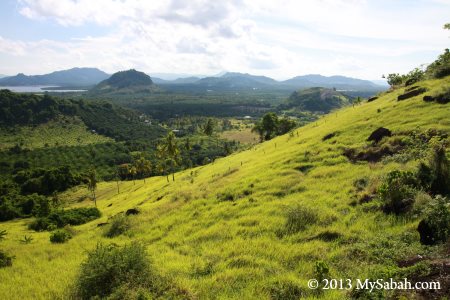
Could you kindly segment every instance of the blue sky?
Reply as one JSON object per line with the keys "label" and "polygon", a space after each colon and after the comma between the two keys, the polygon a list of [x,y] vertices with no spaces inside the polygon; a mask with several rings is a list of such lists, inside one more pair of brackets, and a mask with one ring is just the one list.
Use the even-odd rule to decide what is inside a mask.
{"label": "blue sky", "polygon": [[304,74],[343,75],[367,79],[379,79],[381,75],[393,72],[403,73],[432,61],[449,45],[450,32],[442,29],[444,24],[450,22],[450,0],[277,0],[238,0],[220,1],[198,0],[124,0],[120,1],[104,0],[2,0],[0,4],[0,74],[12,75],[21,72],[27,74],[40,74],[73,67],[96,67],[110,73],[121,70],[133,68],[150,73],[200,74],[209,75],[227,71],[245,72],[283,79]]}

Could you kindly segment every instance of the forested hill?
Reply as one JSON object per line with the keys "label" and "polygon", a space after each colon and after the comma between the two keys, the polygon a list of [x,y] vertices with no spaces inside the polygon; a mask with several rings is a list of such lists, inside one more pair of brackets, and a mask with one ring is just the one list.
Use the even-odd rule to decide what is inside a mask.
{"label": "forested hill", "polygon": [[5,127],[42,124],[54,119],[59,115],[74,116],[80,117],[90,130],[94,130],[99,134],[104,135],[119,140],[135,140],[144,139],[148,140],[155,139],[162,136],[165,131],[162,127],[156,125],[152,125],[150,120],[145,117],[131,110],[123,108],[107,102],[100,101],[92,102],[84,100],[61,99],[47,95],[20,94],[12,92],[8,90],[0,90],[0,126]]}
{"label": "forested hill", "polygon": [[119,94],[130,93],[150,93],[156,87],[151,79],[147,74],[131,69],[132,70],[122,71],[115,73],[109,78],[101,82],[92,89],[90,90],[90,94],[100,95],[105,94],[114,94],[121,93]]}
{"label": "forested hill", "polygon": [[306,110],[316,112],[328,112],[335,109],[351,104],[351,98],[333,89],[329,89],[320,87],[316,87],[314,88],[310,88],[293,92],[283,105],[284,107],[289,108],[298,108],[302,110]]}

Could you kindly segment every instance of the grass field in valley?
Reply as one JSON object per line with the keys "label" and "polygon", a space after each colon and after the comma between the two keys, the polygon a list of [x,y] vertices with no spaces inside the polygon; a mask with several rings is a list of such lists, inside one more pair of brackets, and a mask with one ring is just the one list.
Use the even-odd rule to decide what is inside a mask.
{"label": "grass field in valley", "polygon": [[[399,218],[384,214],[373,202],[351,206],[355,180],[366,178],[371,182],[379,181],[389,170],[413,170],[419,162],[414,160],[404,164],[396,162],[352,163],[342,155],[344,148],[364,146],[371,132],[381,126],[396,132],[434,128],[450,133],[450,105],[423,102],[422,95],[398,102],[396,97],[404,92],[403,88],[386,94],[374,101],[333,112],[293,132],[255,146],[251,149],[218,159],[214,163],[176,173],[174,182],[167,182],[165,177],[155,177],[145,180],[121,182],[119,194],[115,182],[101,182],[98,187],[98,206],[103,214],[103,218],[74,228],[77,233],[67,244],[50,244],[48,232],[34,232],[27,229],[28,220],[18,220],[2,223],[0,229],[5,229],[8,233],[1,246],[16,256],[11,267],[0,269],[0,299],[51,299],[64,298],[86,256],[86,251],[94,248],[98,242],[124,244],[136,239],[145,244],[155,269],[183,291],[186,298],[203,299],[289,299],[289,295],[302,295],[307,298],[340,299],[348,297],[348,291],[330,290],[318,295],[307,288],[307,281],[314,277],[315,261],[324,261],[329,265],[331,278],[369,278],[378,272],[398,269],[397,260],[428,251],[420,242],[416,229],[419,219]],[[118,213],[134,207],[140,208],[141,214],[132,217],[133,225],[128,234],[111,239],[105,238],[97,224]],[[283,234],[288,208],[304,207],[317,213],[317,220],[304,229],[292,234]],[[421,82],[432,93],[450,84],[450,76],[444,79]],[[83,188],[67,192],[64,198],[74,200],[87,193]],[[34,239],[31,244],[22,244],[18,241],[25,235],[31,235]],[[93,206],[92,202],[84,200],[71,206]],[[337,136],[322,142],[323,136],[335,132]]]}

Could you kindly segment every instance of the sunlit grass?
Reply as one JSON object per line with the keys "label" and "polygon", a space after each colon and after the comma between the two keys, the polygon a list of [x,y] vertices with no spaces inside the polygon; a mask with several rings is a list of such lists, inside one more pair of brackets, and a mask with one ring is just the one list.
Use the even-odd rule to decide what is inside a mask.
{"label": "sunlit grass", "polygon": [[[416,230],[417,220],[397,220],[367,206],[352,206],[353,182],[360,178],[376,179],[393,169],[410,169],[417,163],[413,161],[404,165],[394,162],[386,164],[350,163],[342,155],[343,147],[365,146],[367,137],[376,127],[384,126],[395,132],[417,129],[437,128],[450,132],[450,106],[423,102],[421,96],[399,102],[395,99],[402,89],[387,94],[372,102],[342,109],[296,130],[293,136],[284,135],[244,151],[217,160],[211,164],[177,173],[174,181],[167,183],[165,177],[155,177],[145,180],[120,182],[118,195],[116,182],[104,182],[98,185],[98,206],[103,214],[103,218],[75,228],[78,233],[66,244],[50,244],[48,232],[37,233],[28,230],[26,225],[30,220],[18,220],[0,224],[0,229],[6,229],[8,234],[0,246],[16,256],[12,267],[0,269],[0,299],[53,299],[64,296],[65,291],[73,281],[81,262],[86,256],[85,250],[93,249],[98,242],[123,244],[132,240],[139,240],[145,244],[158,272],[173,279],[174,284],[200,299],[266,299],[276,292],[280,282],[288,282],[302,289],[311,299],[315,296],[306,286],[306,281],[314,276],[313,269],[315,261],[322,260],[329,264],[332,278],[367,278],[372,270],[381,267],[392,266],[391,252],[406,256],[423,250]],[[129,234],[110,239],[103,237],[103,229],[97,227],[98,223],[107,221],[109,217],[138,206],[142,213],[136,216]],[[296,206],[306,207],[319,213],[317,221],[288,234],[279,234],[285,227],[287,210]],[[87,191],[81,187],[65,194],[63,198],[74,206],[94,205],[88,200],[77,202]],[[450,84],[450,78],[420,83],[431,90]],[[327,291],[321,296],[325,299],[341,299],[346,297],[346,291]],[[31,244],[25,245],[18,241],[26,234],[35,238]],[[333,139],[322,141],[322,137],[332,132],[339,132]],[[225,201],[219,196],[231,192],[233,200]],[[307,171],[298,170],[303,165],[309,165]],[[409,242],[401,242],[404,236],[411,237]]]}

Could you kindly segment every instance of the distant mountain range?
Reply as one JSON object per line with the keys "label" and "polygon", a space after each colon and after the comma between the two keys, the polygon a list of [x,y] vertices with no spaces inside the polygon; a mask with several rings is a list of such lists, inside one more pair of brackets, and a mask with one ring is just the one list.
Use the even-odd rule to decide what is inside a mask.
{"label": "distant mountain range", "polygon": [[[127,80],[132,80],[132,78],[139,78],[145,80],[136,85],[142,85],[141,83],[149,84],[149,80],[153,83],[161,86],[166,89],[205,91],[211,90],[215,91],[270,90],[268,89],[295,90],[301,88],[316,87],[335,88],[339,90],[365,90],[376,91],[386,89],[386,84],[380,81],[378,85],[371,81],[341,76],[304,75],[295,77],[284,81],[278,81],[265,76],[258,76],[249,74],[232,72],[222,73],[215,76],[203,77],[191,76],[173,79],[164,79],[157,77],[150,77],[140,71],[141,76],[134,77],[131,73]],[[0,86],[18,86],[43,85],[69,87],[86,87],[96,85],[110,77],[110,75],[96,68],[73,68],[68,70],[58,71],[42,75],[25,75],[21,73],[14,76],[0,78]],[[144,79],[142,75],[146,75],[149,78]]]}
{"label": "distant mountain range", "polygon": [[182,78],[170,81],[168,80],[155,79],[155,83],[168,86],[185,85],[194,86],[199,89],[218,91],[245,90],[270,89],[279,89],[288,90],[311,87],[316,87],[335,88],[339,90],[382,90],[386,87],[382,85],[378,85],[371,81],[358,79],[342,76],[337,76],[307,75],[299,76],[283,81],[278,81],[268,77],[241,73],[229,72],[220,76],[214,77],[197,78],[197,77]]}
{"label": "distant mountain range", "polygon": [[73,68],[68,70],[56,71],[49,74],[39,75],[30,75],[30,76],[20,73],[14,76],[10,76],[0,79],[0,86],[20,86],[41,85],[74,87],[91,86],[96,84],[103,80],[107,79],[110,75],[96,68]]}

